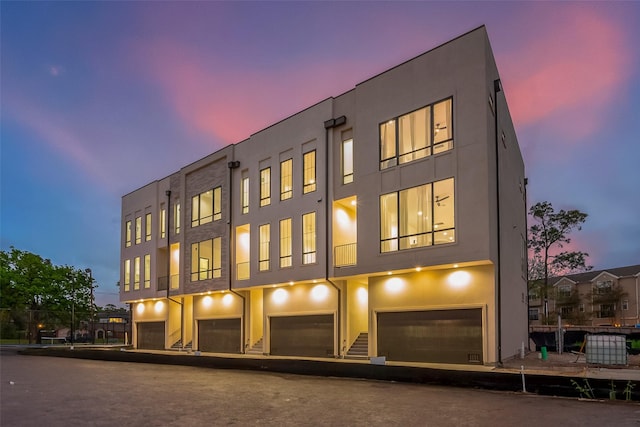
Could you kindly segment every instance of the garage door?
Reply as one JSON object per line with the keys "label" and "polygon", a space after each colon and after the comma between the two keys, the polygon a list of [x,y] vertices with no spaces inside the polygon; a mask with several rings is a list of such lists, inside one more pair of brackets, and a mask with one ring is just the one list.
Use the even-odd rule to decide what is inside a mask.
{"label": "garage door", "polygon": [[222,353],[240,353],[241,341],[241,318],[232,318],[230,319],[222,319],[198,320],[198,345],[200,351]]}
{"label": "garage door", "polygon": [[439,363],[475,364],[482,363],[482,309],[458,309],[456,310],[439,310],[377,313],[377,322],[378,356],[385,356],[388,360]]}
{"label": "garage door", "polygon": [[328,315],[289,316],[281,317],[270,317],[270,354],[275,355],[308,356],[306,357],[332,357],[334,353],[334,315]]}
{"label": "garage door", "polygon": [[142,349],[154,349],[165,350],[165,322],[142,322],[137,324],[137,348]]}

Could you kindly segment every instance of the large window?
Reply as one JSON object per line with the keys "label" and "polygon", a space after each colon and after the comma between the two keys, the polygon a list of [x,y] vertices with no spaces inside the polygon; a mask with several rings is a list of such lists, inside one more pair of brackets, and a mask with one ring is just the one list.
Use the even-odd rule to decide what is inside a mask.
{"label": "large window", "polygon": [[136,217],[135,222],[135,243],[136,245],[141,243],[142,239],[142,217]]}
{"label": "large window", "polygon": [[445,180],[419,186],[380,196],[380,229],[381,253],[454,242],[455,238],[454,207],[454,179]]}
{"label": "large window", "polygon": [[144,257],[144,288],[146,289],[150,288],[151,280],[151,265],[150,254],[145,254]]}
{"label": "large window", "polygon": [[343,184],[347,184],[353,182],[353,174],[354,170],[353,165],[353,139],[349,139],[342,141],[342,166]]}
{"label": "large window", "polygon": [[260,170],[260,206],[266,206],[270,204],[271,200],[271,170],[270,167]]}
{"label": "large window", "polygon": [[180,233],[181,225],[181,210],[180,203],[176,203],[174,207],[174,215],[175,233],[178,234]]}
{"label": "large window", "polygon": [[302,215],[303,237],[303,264],[311,264],[316,262],[316,216],[315,212]]}
{"label": "large window", "polygon": [[124,261],[124,273],[123,271],[124,277],[124,291],[126,292],[130,291],[131,271],[131,260],[128,259]]}
{"label": "large window", "polygon": [[221,236],[215,238],[192,244],[191,251],[191,282],[221,277]]}
{"label": "large window", "polygon": [[150,241],[152,236],[152,218],[151,213],[147,213],[145,216],[145,241]]}
{"label": "large window", "polygon": [[132,243],[132,223],[130,220],[125,222],[125,245],[126,247],[130,247]]}
{"label": "large window", "polygon": [[213,189],[192,197],[192,228],[212,221],[221,219],[221,187],[217,187]]}
{"label": "large window", "polygon": [[280,268],[292,267],[292,237],[291,235],[292,231],[291,218],[287,218],[280,221],[279,227],[280,229]]}
{"label": "large window", "polygon": [[280,200],[285,200],[291,198],[293,193],[293,187],[292,170],[293,160],[291,159],[280,162]]}
{"label": "large window", "polygon": [[380,139],[380,168],[384,169],[426,157],[430,155],[453,149],[452,97],[440,102],[428,105],[417,110],[385,122],[379,125]]}
{"label": "large window", "polygon": [[316,190],[316,151],[314,150],[304,154],[303,159],[303,168],[304,172],[303,181],[303,193],[305,194]]}
{"label": "large window", "polygon": [[264,224],[259,226],[259,271],[266,271],[270,269],[270,224]]}
{"label": "large window", "polygon": [[159,223],[160,229],[160,235],[163,240],[166,236],[166,211],[163,207],[160,212],[160,219]]}
{"label": "large window", "polygon": [[249,178],[246,171],[244,171],[242,176],[241,185],[241,203],[242,209],[241,211],[243,215],[249,213]]}
{"label": "large window", "polygon": [[135,257],[134,260],[134,290],[139,290],[140,288],[140,257]]}

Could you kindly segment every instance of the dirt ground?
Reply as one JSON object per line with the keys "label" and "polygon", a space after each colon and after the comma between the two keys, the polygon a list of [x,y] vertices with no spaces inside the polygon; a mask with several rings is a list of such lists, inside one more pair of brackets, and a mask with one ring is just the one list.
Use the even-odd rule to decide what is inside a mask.
{"label": "dirt ground", "polygon": [[504,361],[503,364],[504,368],[517,369],[523,366],[527,369],[560,370],[564,370],[568,368],[575,369],[597,368],[604,367],[611,369],[630,369],[640,371],[640,355],[627,355],[627,365],[607,365],[587,364],[585,355],[581,353],[570,353],[564,352],[561,354],[554,352],[547,352],[547,360],[542,360],[540,352],[533,351],[525,355],[524,359],[517,358]]}

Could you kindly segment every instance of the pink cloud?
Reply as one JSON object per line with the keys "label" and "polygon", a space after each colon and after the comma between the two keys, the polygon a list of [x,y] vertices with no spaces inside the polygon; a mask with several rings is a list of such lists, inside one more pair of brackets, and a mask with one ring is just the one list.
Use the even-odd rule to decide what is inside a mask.
{"label": "pink cloud", "polygon": [[[549,8],[543,9],[544,19],[539,20],[544,23],[536,37],[499,58],[499,63],[505,82],[505,88],[513,118],[517,125],[523,126],[536,125],[546,120],[565,136],[576,140],[595,131],[605,123],[610,106],[620,94],[630,75],[628,59],[633,53],[630,47],[626,45],[624,31],[613,18],[582,5],[554,5],[554,15],[549,15]],[[533,13],[528,19],[537,19]]]}

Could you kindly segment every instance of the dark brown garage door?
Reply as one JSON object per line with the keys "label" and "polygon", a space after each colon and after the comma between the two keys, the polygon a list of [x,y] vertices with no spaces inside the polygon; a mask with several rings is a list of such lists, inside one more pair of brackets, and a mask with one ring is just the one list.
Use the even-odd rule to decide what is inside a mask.
{"label": "dark brown garage door", "polygon": [[275,355],[308,356],[306,357],[331,357],[334,353],[334,315],[328,315],[289,316],[281,317],[270,317],[270,354]]}
{"label": "dark brown garage door", "polygon": [[454,310],[439,310],[377,313],[378,356],[385,356],[388,360],[439,363],[473,364],[482,363],[482,309],[458,309]]}
{"label": "dark brown garage door", "polygon": [[198,343],[200,351],[222,353],[240,353],[241,341],[241,318],[232,318],[230,319],[222,319],[198,320]]}
{"label": "dark brown garage door", "polygon": [[165,341],[165,322],[142,322],[137,324],[137,348],[142,349],[156,349],[163,350]]}

